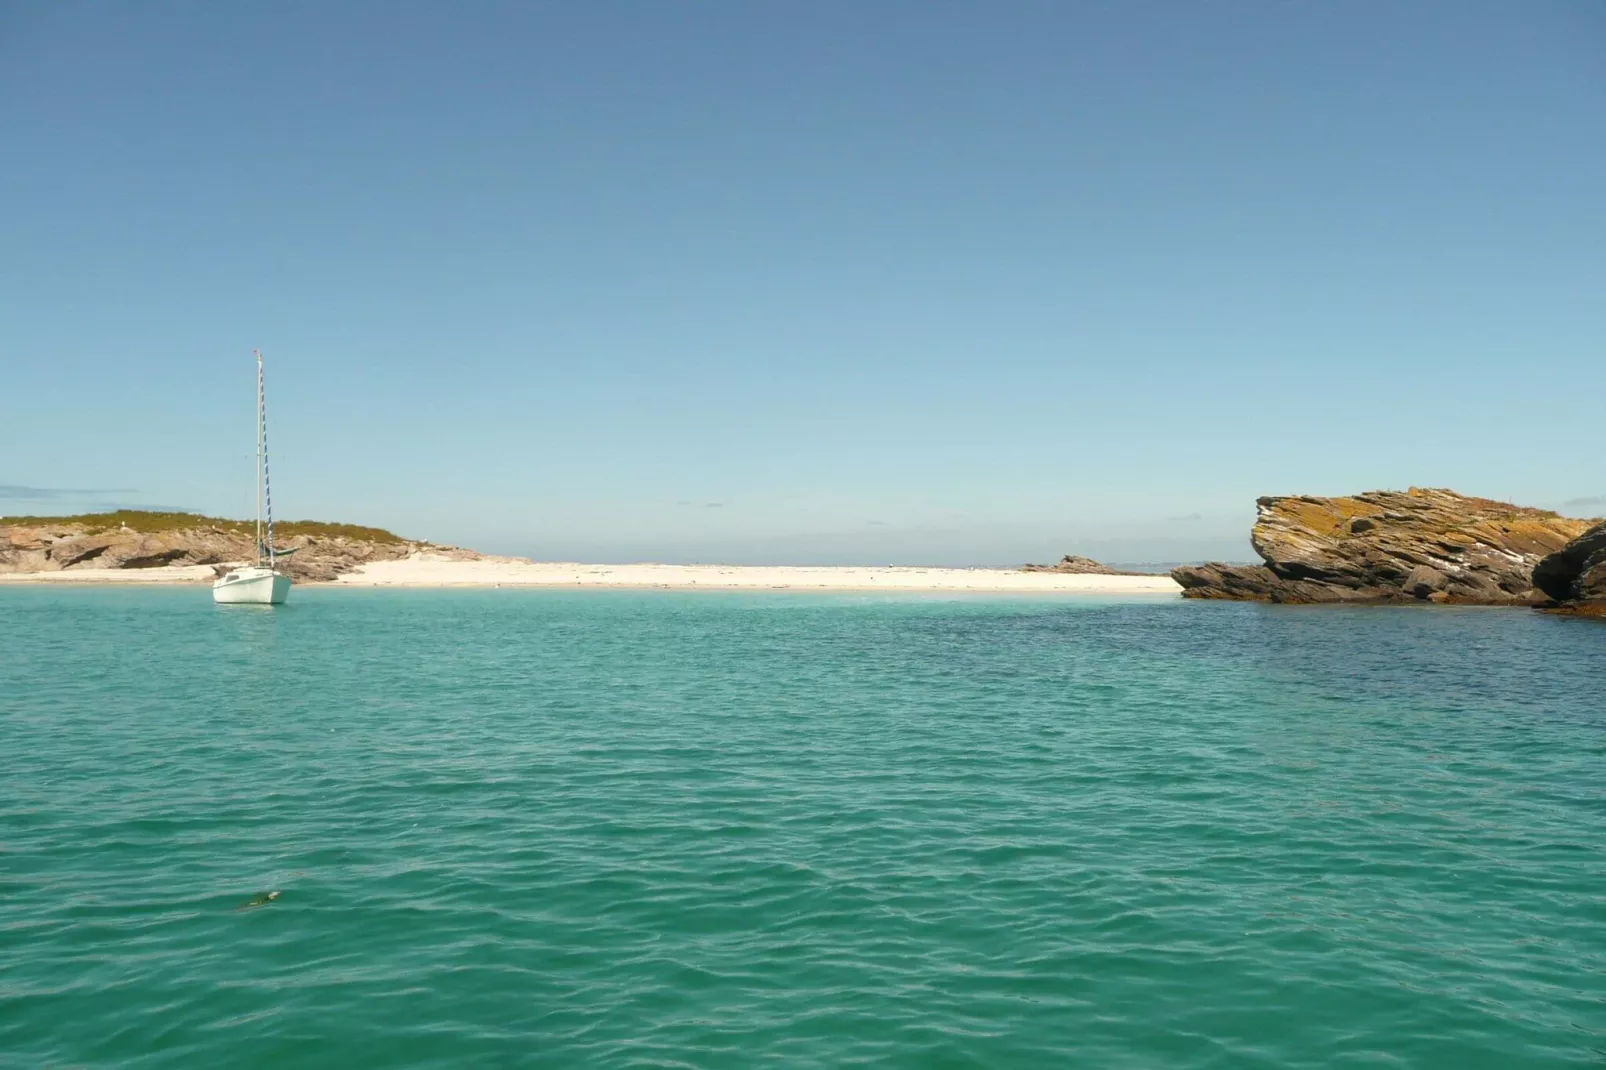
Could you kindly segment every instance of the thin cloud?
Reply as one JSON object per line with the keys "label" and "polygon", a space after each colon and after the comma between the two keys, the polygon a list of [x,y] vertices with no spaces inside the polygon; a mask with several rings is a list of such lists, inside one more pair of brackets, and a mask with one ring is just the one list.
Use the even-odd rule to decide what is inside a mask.
{"label": "thin cloud", "polygon": [[1203,520],[1202,514],[1196,512],[1183,515],[1167,517],[1165,522],[1178,523],[1198,522]]}
{"label": "thin cloud", "polygon": [[89,513],[124,511],[122,510],[162,513],[183,513],[200,515],[203,511],[193,506],[166,504],[134,503],[112,501],[91,503],[83,509]]}
{"label": "thin cloud", "polygon": [[136,493],[126,488],[107,488],[89,489],[67,488],[46,488],[21,485],[0,484],[0,500],[11,501],[48,501],[97,495]]}
{"label": "thin cloud", "polygon": [[1570,499],[1562,503],[1563,507],[1570,508],[1590,508],[1606,506],[1606,495],[1595,495]]}

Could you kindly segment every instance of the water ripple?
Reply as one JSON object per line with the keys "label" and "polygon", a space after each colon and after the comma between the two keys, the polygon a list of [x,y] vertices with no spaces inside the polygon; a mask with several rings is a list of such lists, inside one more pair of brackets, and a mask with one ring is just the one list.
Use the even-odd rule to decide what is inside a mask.
{"label": "water ripple", "polygon": [[0,1066],[429,1065],[1321,1067],[1601,1066],[1606,1056],[1606,628],[1519,612],[1329,609],[1122,601],[668,593],[312,591],[275,613],[223,612],[190,591],[10,589],[0,600],[0,1054]]}

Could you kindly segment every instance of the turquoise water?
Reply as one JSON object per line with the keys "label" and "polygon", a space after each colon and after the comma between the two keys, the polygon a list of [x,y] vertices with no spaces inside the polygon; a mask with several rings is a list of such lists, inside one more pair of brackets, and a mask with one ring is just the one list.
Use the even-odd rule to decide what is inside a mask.
{"label": "turquoise water", "polygon": [[298,590],[283,610],[212,606],[203,590],[0,588],[0,1064],[92,1066],[1221,1067],[1602,1067],[1606,1050],[1606,626],[1515,610],[1296,608],[1166,601],[1012,600],[729,593]]}

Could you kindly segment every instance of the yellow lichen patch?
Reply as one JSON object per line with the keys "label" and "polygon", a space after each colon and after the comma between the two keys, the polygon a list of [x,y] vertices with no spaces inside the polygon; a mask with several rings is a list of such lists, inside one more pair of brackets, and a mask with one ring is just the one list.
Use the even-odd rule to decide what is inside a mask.
{"label": "yellow lichen patch", "polygon": [[1315,535],[1333,537],[1349,535],[1349,521],[1361,517],[1374,517],[1382,515],[1382,510],[1376,505],[1351,497],[1340,497],[1314,501],[1297,498],[1283,498],[1272,507],[1272,512],[1280,519],[1303,528]]}
{"label": "yellow lichen patch", "polygon": [[1553,514],[1545,515],[1541,514],[1486,520],[1470,528],[1485,541],[1504,546],[1516,552],[1541,555],[1553,552],[1580,535],[1590,526],[1590,521],[1565,518]]}

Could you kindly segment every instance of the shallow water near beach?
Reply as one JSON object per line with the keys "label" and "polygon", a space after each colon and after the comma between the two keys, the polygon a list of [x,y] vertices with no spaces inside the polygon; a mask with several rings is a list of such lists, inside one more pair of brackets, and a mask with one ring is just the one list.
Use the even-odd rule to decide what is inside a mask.
{"label": "shallow water near beach", "polygon": [[0,1065],[116,1067],[487,1065],[738,1067],[1601,1067],[1606,1049],[1606,625],[1507,610],[1298,608],[1135,599],[640,592],[297,590],[281,609],[212,606],[206,590],[5,588],[0,602]]}

